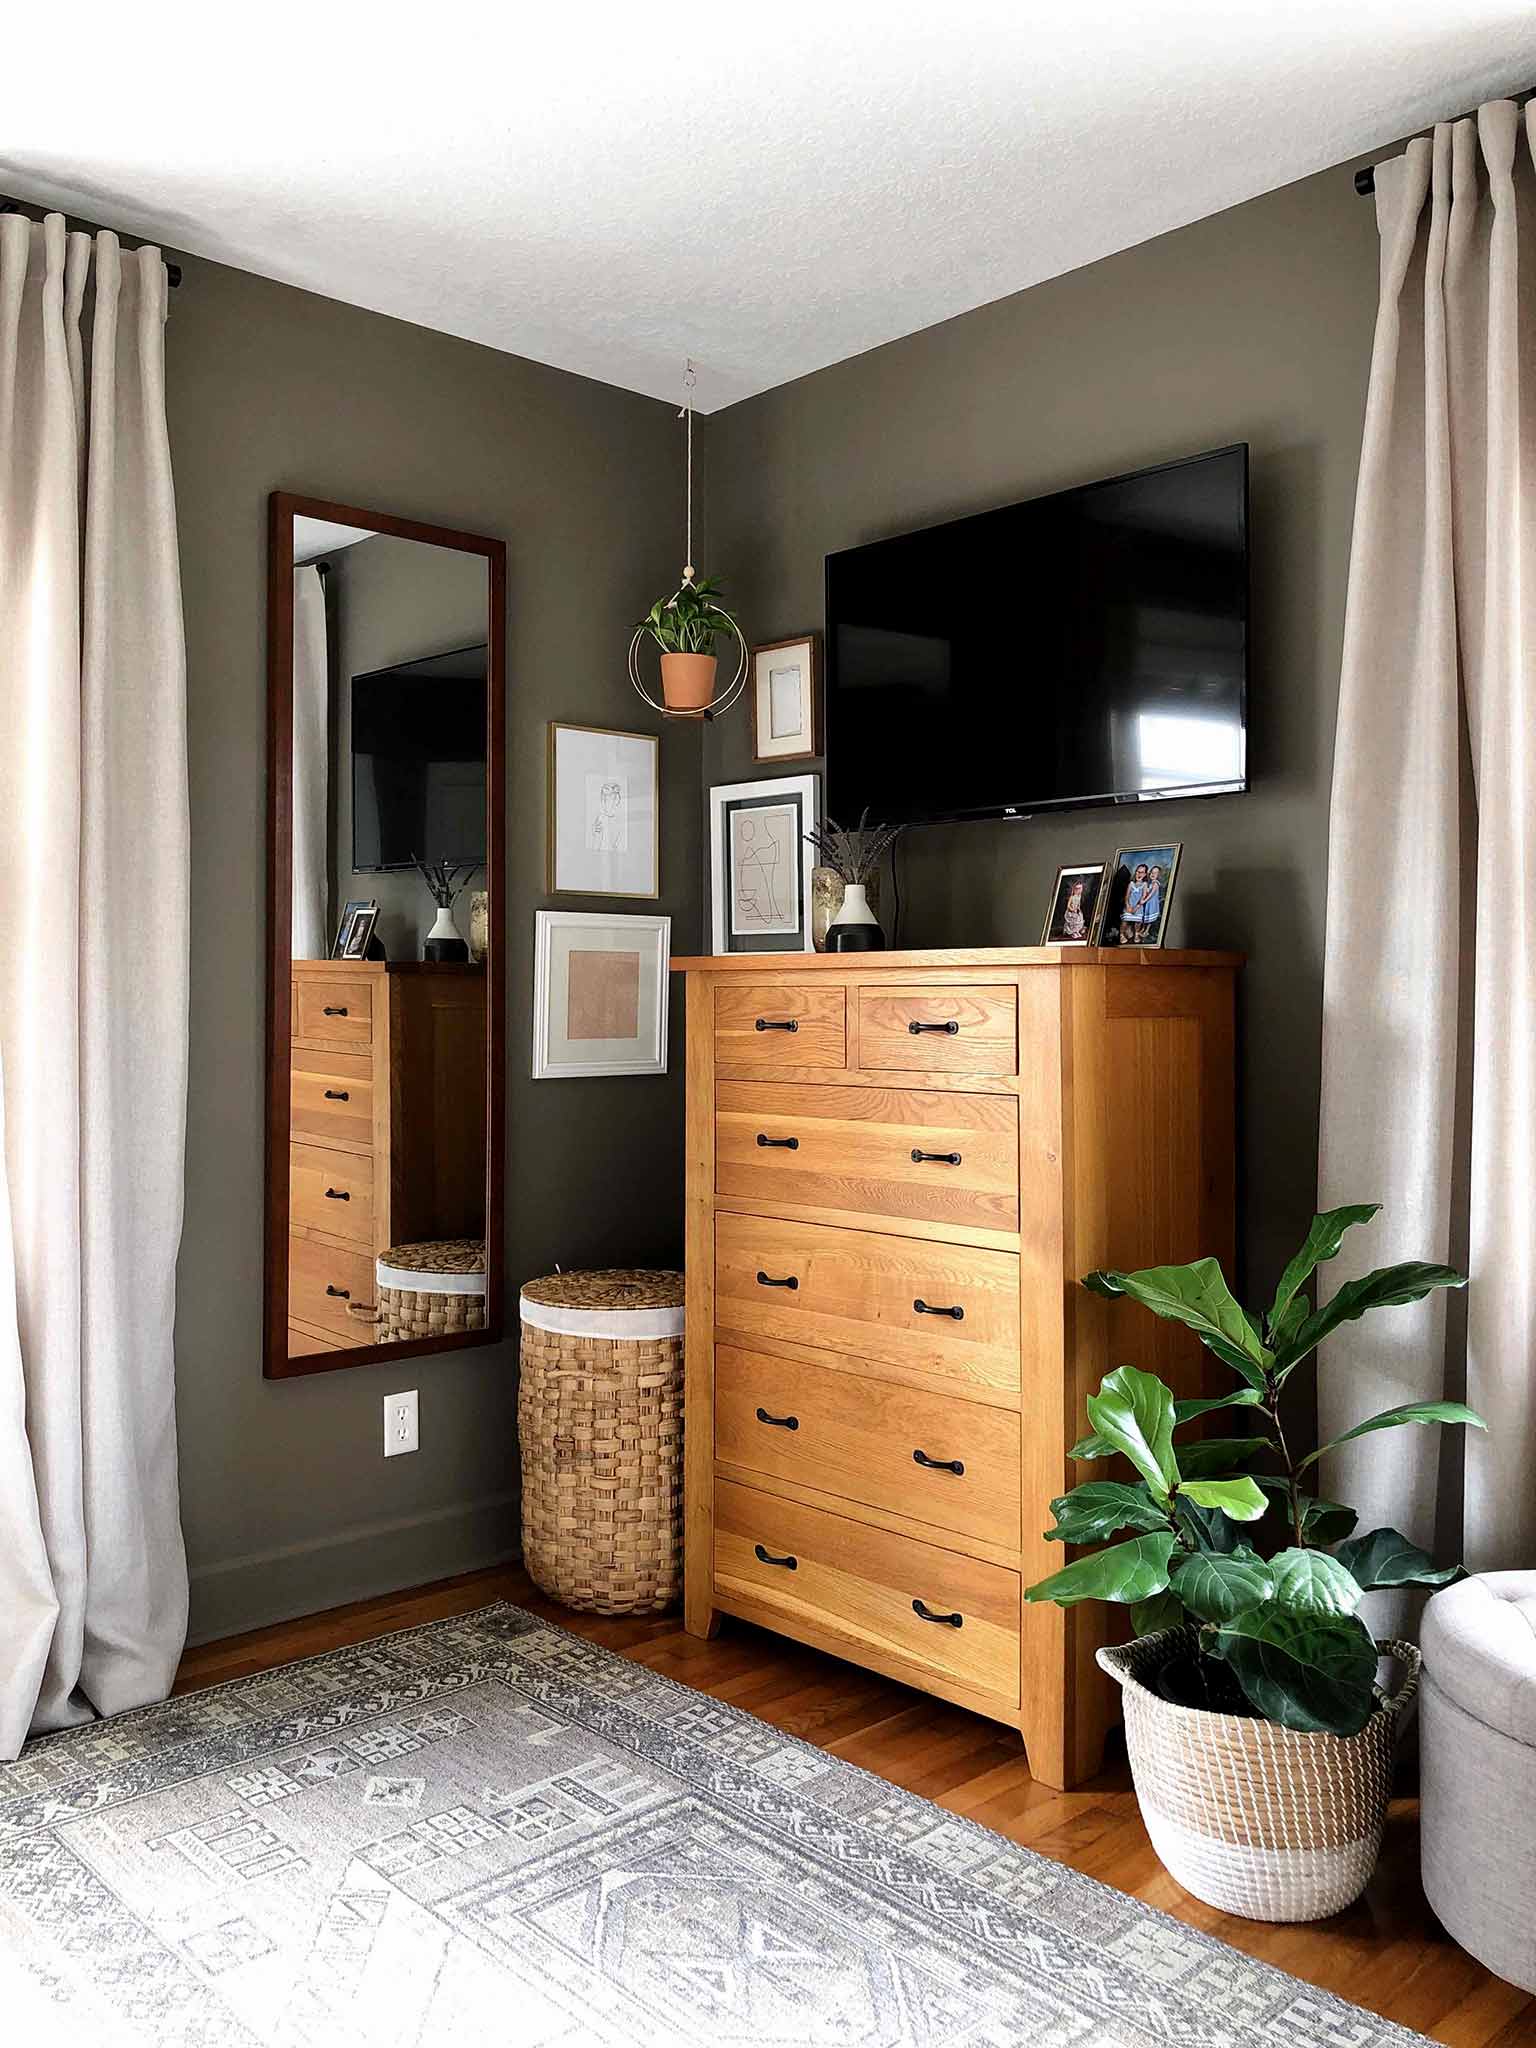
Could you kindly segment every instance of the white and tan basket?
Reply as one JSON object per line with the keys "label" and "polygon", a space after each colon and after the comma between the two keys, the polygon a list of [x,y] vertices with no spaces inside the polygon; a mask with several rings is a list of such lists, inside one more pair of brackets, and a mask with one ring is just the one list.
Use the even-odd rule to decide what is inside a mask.
{"label": "white and tan basket", "polygon": [[382,1344],[459,1335],[486,1328],[487,1273],[484,1241],[477,1238],[415,1242],[391,1247],[377,1257],[375,1264],[376,1306],[349,1304],[349,1312],[356,1320],[374,1324],[374,1342]]}
{"label": "white and tan basket", "polygon": [[1173,1704],[1151,1689],[1148,1680],[1194,1636],[1188,1628],[1163,1631],[1122,1646],[1098,1649],[1098,1663],[1122,1687],[1128,1753],[1143,1820],[1160,1860],[1183,1889],[1222,1911],[1261,1921],[1296,1922],[1324,1917],[1351,1905],[1364,1889],[1376,1865],[1386,1815],[1398,1718],[1417,1689],[1420,1657],[1414,1646],[1393,1639],[1377,1648],[1406,1667],[1403,1682],[1391,1696],[1377,1688],[1380,1705],[1364,1729],[1352,1737],[1295,1732],[1271,1722]]}

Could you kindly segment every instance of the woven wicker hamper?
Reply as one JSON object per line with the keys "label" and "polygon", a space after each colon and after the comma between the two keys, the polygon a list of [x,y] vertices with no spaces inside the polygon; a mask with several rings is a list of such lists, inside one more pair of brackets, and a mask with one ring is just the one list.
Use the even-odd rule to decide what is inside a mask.
{"label": "woven wicker hamper", "polygon": [[377,1256],[376,1271],[376,1342],[386,1343],[457,1334],[486,1327],[486,1259],[483,1239],[430,1240],[394,1246]]}
{"label": "woven wicker hamper", "polygon": [[551,1275],[527,1284],[519,1297],[522,1340],[519,1398],[524,1554],[528,1573],[543,1590],[571,1607],[607,1614],[657,1613],[679,1597],[682,1580],[681,1541],[684,1281],[680,1273],[620,1270]]}

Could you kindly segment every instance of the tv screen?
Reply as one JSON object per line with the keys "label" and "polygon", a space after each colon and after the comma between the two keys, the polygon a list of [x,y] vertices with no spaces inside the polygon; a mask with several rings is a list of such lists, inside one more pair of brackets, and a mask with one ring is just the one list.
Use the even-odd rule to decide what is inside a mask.
{"label": "tv screen", "polygon": [[826,561],[828,811],[846,825],[865,810],[885,822],[1012,816],[1077,806],[1223,793],[1246,789],[1248,449],[1237,446],[834,554]]}
{"label": "tv screen", "polygon": [[362,872],[408,868],[418,861],[482,866],[486,848],[486,784],[487,650],[483,644],[352,677],[351,688],[353,867]]}

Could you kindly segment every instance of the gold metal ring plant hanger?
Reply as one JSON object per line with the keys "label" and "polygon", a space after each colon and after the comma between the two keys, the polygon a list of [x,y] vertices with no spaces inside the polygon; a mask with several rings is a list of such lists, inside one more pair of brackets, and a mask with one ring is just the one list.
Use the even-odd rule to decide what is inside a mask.
{"label": "gold metal ring plant hanger", "polygon": [[[690,359],[686,364],[683,405],[679,415],[685,424],[685,561],[679,585],[669,598],[658,600],[635,630],[629,647],[628,670],[632,685],[645,702],[665,717],[711,718],[732,707],[745,689],[749,660],[745,639],[735,618],[719,601],[719,587],[709,578],[698,579],[692,559],[692,462],[694,365]],[[645,641],[653,640],[661,650],[662,700],[658,700],[646,686],[638,660]],[[717,660],[713,650],[717,637],[733,636],[738,658],[732,678],[724,690],[716,690]]]}

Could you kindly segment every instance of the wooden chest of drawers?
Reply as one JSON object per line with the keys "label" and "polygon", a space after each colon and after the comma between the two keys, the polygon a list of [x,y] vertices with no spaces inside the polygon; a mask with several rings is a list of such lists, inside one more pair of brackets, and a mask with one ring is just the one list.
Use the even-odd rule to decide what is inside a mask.
{"label": "wooden chest of drawers", "polygon": [[1020,1728],[1035,1777],[1065,1787],[1096,1770],[1115,1704],[1093,1661],[1104,1611],[1026,1605],[1022,1589],[1065,1560],[1043,1537],[1048,1502],[1077,1479],[1066,1452],[1083,1428],[1083,1400],[1111,1364],[1130,1358],[1167,1374],[1183,1395],[1202,1390],[1204,1354],[1183,1333],[1085,1293],[1074,1282],[1094,1266],[1133,1268],[1232,1250],[1234,955],[1053,948],[875,956],[762,955],[686,960],[688,1106],[687,1627],[708,1635],[723,1613],[757,1621]]}
{"label": "wooden chest of drawers", "polygon": [[288,1156],[288,1356],[373,1344],[375,1254],[403,1241],[483,1234],[485,1191],[484,1067],[485,975],[477,965],[330,960],[293,962],[290,990],[290,1136]]}

